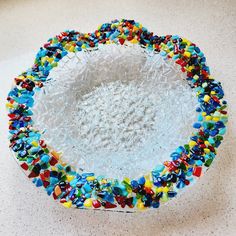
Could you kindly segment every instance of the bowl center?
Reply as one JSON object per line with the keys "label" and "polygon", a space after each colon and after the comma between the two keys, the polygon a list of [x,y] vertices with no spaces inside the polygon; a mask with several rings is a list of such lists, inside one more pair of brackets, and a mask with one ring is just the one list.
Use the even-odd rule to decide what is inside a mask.
{"label": "bowl center", "polygon": [[131,178],[135,178],[151,170],[157,165],[168,159],[170,154],[177,147],[186,143],[192,131],[192,124],[196,119],[196,110],[197,100],[185,79],[185,75],[173,64],[162,59],[160,55],[149,52],[137,45],[122,46],[116,45],[101,46],[98,50],[69,54],[59,62],[58,66],[51,71],[48,82],[42,90],[36,93],[34,111],[34,126],[45,133],[41,134],[46,142],[58,151],[63,151],[63,160],[74,166],[78,171],[93,172],[97,175],[103,175],[121,179],[126,176]]}

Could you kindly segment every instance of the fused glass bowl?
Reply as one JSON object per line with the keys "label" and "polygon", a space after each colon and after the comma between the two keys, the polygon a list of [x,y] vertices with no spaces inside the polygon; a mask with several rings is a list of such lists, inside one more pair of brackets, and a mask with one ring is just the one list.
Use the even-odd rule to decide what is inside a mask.
{"label": "fused glass bowl", "polygon": [[221,84],[213,79],[203,54],[197,46],[186,39],[175,35],[157,36],[150,32],[140,24],[132,20],[116,20],[111,23],[102,24],[94,33],[83,34],[76,31],[66,31],[50,39],[39,51],[32,67],[15,78],[15,84],[8,96],[10,146],[21,166],[37,187],[43,186],[48,193],[68,208],[73,205],[79,208],[131,209],[158,208],[160,204],[174,197],[183,188],[194,182],[195,179],[200,177],[213,161],[226,129],[227,117],[226,102],[223,98],[224,94]]}

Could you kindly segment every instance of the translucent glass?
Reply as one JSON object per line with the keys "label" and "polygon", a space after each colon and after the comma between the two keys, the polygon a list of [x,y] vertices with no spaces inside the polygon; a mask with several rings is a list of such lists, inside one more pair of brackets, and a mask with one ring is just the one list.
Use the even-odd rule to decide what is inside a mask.
{"label": "translucent glass", "polygon": [[169,154],[180,145],[187,143],[192,131],[192,124],[197,120],[195,111],[197,103],[195,95],[185,80],[185,75],[171,62],[163,60],[160,55],[149,52],[137,45],[124,46],[112,45],[101,46],[98,50],[69,54],[61,60],[58,66],[51,71],[48,82],[42,90],[35,95],[34,118],[34,126],[43,132],[43,137],[50,146],[63,153],[63,159],[75,167],[77,171],[93,172],[97,175],[101,175],[121,179],[125,177],[136,178],[150,171],[157,165],[170,159]]}

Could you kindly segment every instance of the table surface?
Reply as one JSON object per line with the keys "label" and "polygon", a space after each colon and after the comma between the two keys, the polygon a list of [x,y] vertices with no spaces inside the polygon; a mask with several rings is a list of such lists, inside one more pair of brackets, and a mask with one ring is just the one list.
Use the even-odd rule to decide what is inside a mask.
{"label": "table surface", "polygon": [[[235,130],[236,120],[236,68],[234,64],[236,59],[236,1],[182,1],[140,1],[136,0],[122,1],[89,1],[68,1],[31,1],[27,0],[17,1],[10,0],[8,1],[0,1],[0,43],[1,47],[0,62],[1,81],[0,86],[0,116],[1,121],[0,128],[1,157],[0,162],[0,235],[114,235],[236,235],[236,177],[235,172],[236,134]],[[160,35],[171,34],[180,34],[198,44],[205,54],[213,76],[222,82],[229,105],[229,118],[228,131],[225,141],[219,149],[217,159],[207,173],[192,187],[188,188],[186,192],[157,211],[148,211],[141,213],[130,214],[114,212],[66,209],[52,200],[42,189],[37,189],[24,175],[9,152],[7,137],[7,122],[6,111],[4,107],[6,97],[14,77],[31,65],[35,54],[40,46],[50,37],[66,29],[76,29],[83,32],[93,31],[100,24],[115,18],[129,18],[141,22],[144,26]]]}

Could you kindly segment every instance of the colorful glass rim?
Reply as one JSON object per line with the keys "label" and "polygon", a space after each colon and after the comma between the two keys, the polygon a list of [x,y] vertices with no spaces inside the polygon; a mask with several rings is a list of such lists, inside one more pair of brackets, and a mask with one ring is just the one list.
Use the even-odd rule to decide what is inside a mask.
{"label": "colorful glass rim", "polygon": [[[65,31],[48,40],[40,49],[36,56],[33,66],[15,78],[15,85],[8,94],[6,106],[9,112],[9,133],[10,147],[23,168],[36,186],[45,188],[48,195],[52,195],[55,200],[59,200],[65,207],[69,208],[73,205],[79,208],[102,208],[109,209],[118,207],[143,209],[148,208],[157,208],[163,203],[176,196],[181,189],[191,184],[195,179],[199,178],[212,163],[216,155],[217,149],[221,143],[226,130],[227,116],[227,102],[223,99],[224,93],[220,82],[214,80],[206,63],[206,58],[197,45],[184,38],[175,35],[157,36],[135,21],[122,19],[102,24],[94,33],[82,33],[72,30]],[[195,129],[187,144],[177,147],[170,155],[170,159],[155,167],[149,172],[137,179],[130,179],[126,177],[121,181],[103,176],[97,176],[93,173],[77,173],[73,167],[63,161],[62,154],[56,151],[56,147],[52,148],[42,139],[40,131],[34,128],[32,118],[35,92],[45,86],[50,72],[68,53],[77,53],[81,51],[87,51],[98,49],[101,44],[105,45],[112,44],[127,46],[131,44],[137,44],[146,49],[160,54],[164,60],[173,60],[186,75],[187,81],[196,94],[199,104],[197,110],[199,120],[192,125]]]}

